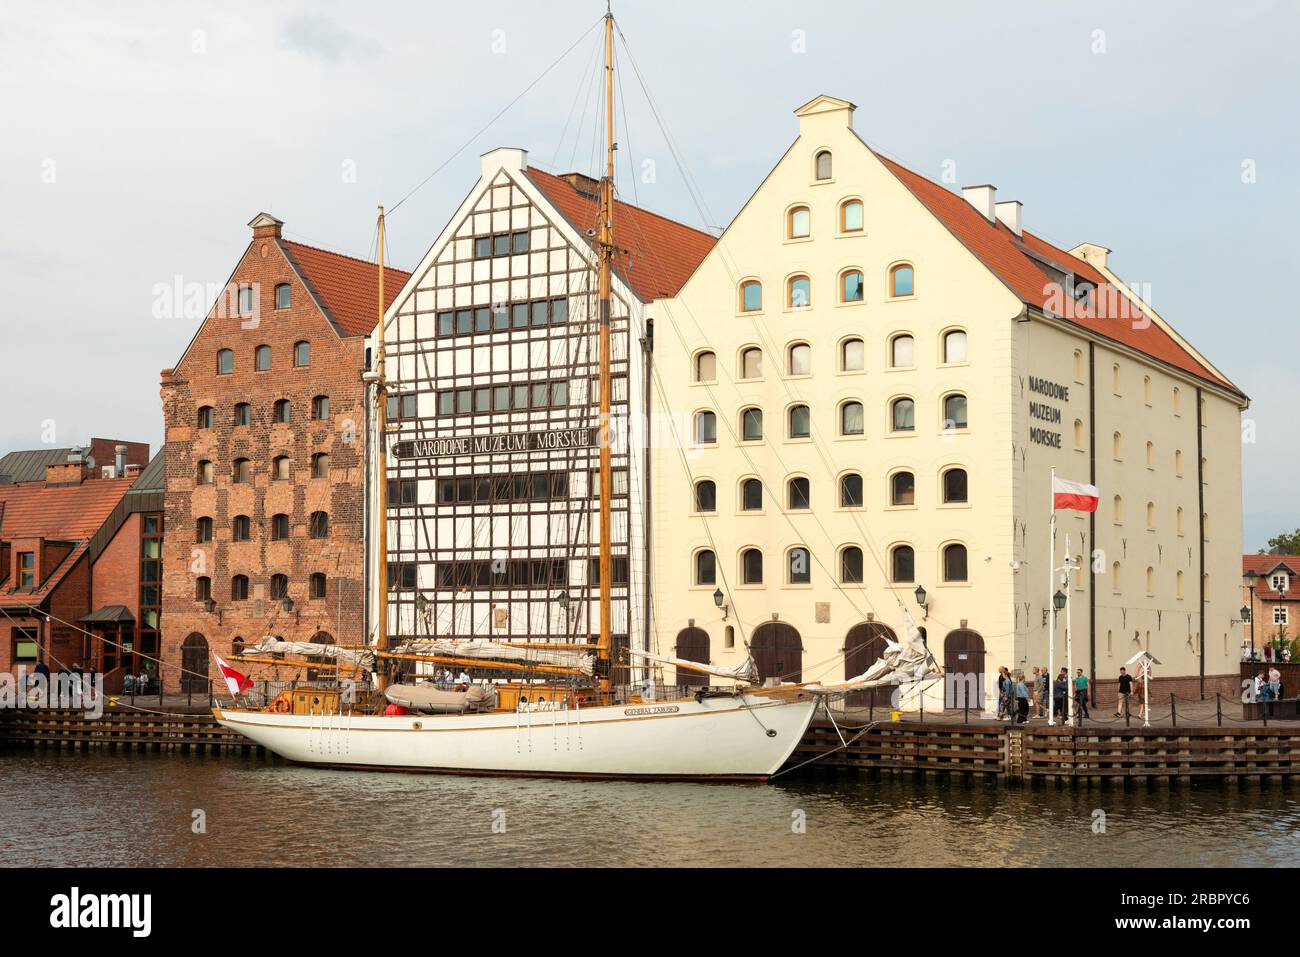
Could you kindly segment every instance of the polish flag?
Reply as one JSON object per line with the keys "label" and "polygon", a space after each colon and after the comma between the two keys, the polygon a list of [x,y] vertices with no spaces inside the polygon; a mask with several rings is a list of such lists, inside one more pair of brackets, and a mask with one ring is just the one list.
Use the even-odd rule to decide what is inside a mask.
{"label": "polish flag", "polygon": [[1053,510],[1075,510],[1087,512],[1096,512],[1099,501],[1099,492],[1095,486],[1053,477]]}
{"label": "polish flag", "polygon": [[239,694],[243,691],[253,687],[252,680],[232,668],[219,656],[214,656],[219,669],[225,680],[232,696]]}

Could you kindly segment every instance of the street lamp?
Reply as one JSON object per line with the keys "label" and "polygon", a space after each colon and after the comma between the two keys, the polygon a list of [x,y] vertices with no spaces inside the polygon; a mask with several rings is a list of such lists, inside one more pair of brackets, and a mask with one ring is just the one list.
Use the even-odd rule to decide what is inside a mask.
{"label": "street lamp", "polygon": [[923,620],[928,619],[928,606],[926,600],[927,595],[923,586],[918,585],[914,593],[918,605],[923,611]]}
{"label": "street lamp", "polygon": [[1053,602],[1055,609],[1059,612],[1065,609],[1067,602],[1067,596],[1062,591],[1058,590],[1053,597]]}
{"label": "street lamp", "polygon": [[721,589],[717,588],[712,596],[716,606],[722,610],[723,616],[723,620],[726,621],[729,613],[729,605],[724,603],[725,596]]}
{"label": "street lamp", "polygon": [[1243,617],[1250,622],[1250,660],[1255,661],[1255,642],[1253,612],[1255,591],[1259,574],[1252,569],[1246,572],[1244,576],[1244,581],[1249,593],[1248,609],[1251,613]]}

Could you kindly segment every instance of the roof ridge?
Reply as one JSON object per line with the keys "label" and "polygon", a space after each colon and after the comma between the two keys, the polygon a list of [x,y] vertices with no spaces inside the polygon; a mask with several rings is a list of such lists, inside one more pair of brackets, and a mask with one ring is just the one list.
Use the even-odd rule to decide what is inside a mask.
{"label": "roof ridge", "polygon": [[[692,231],[712,241],[716,241],[717,237],[703,229],[691,225],[640,205],[620,198],[616,193],[615,201],[623,205],[660,220]],[[557,174],[535,166],[528,166],[527,171],[538,172],[555,179],[563,181],[566,174]],[[588,175],[571,171],[580,175]]]}

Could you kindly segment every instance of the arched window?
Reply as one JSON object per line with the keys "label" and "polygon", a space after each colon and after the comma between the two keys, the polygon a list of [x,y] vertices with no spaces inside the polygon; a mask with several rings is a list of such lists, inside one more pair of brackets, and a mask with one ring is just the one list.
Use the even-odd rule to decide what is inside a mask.
{"label": "arched window", "polygon": [[1176,528],[1177,534],[1181,536],[1184,535],[1184,514],[1183,509],[1181,506],[1176,509]]}
{"label": "arched window", "polygon": [[309,599],[324,599],[326,596],[326,574],[317,572],[311,574],[309,580]]}
{"label": "arched window", "polygon": [[944,471],[942,475],[942,499],[945,504],[956,503],[968,503],[968,480],[967,471],[963,468],[951,468]]}
{"label": "arched window", "polygon": [[949,544],[943,550],[943,574],[945,582],[964,582],[968,580],[968,555],[966,546],[959,544]]}
{"label": "arched window", "polygon": [[1154,502],[1148,502],[1146,506],[1146,528],[1150,530],[1155,530],[1156,510]]}
{"label": "arched window", "polygon": [[1172,408],[1175,415],[1181,415],[1181,393],[1179,388],[1175,386],[1172,391]]}
{"label": "arched window", "polygon": [[741,567],[742,583],[747,584],[761,584],[763,580],[763,555],[760,549],[754,548],[744,549],[741,555]]}
{"label": "arched window", "polygon": [[1175,462],[1175,472],[1176,476],[1181,477],[1183,473],[1183,458],[1181,450],[1176,450],[1174,458]]}
{"label": "arched window", "polygon": [[796,439],[810,437],[810,411],[808,405],[799,404],[791,407],[789,411],[789,438]]}
{"label": "arched window", "polygon": [[716,414],[711,411],[700,411],[695,414],[694,430],[696,444],[713,444],[717,443]]}
{"label": "arched window", "polygon": [[281,481],[290,479],[290,461],[288,456],[281,455],[273,458],[271,480]]}
{"label": "arched window", "polygon": [[942,345],[943,362],[949,364],[966,362],[968,357],[967,352],[967,333],[962,330],[953,330],[943,334]]}
{"label": "arched window", "polygon": [[195,541],[199,543],[211,542],[213,537],[213,521],[211,517],[207,516],[202,516],[196,519],[196,528]]}
{"label": "arched window", "polygon": [[1176,572],[1176,596],[1178,600],[1183,600],[1185,596],[1184,591],[1184,572],[1180,570]]}
{"label": "arched window", "polygon": [[245,458],[238,458],[233,461],[232,478],[234,483],[247,483],[251,481],[251,466],[249,460]]}
{"label": "arched window", "polygon": [[787,282],[787,298],[786,305],[788,309],[796,310],[810,307],[810,279],[806,276],[801,275],[792,277]]}
{"label": "arched window", "polygon": [[854,508],[861,507],[863,503],[863,480],[860,473],[847,473],[840,477],[839,485],[840,491],[840,506],[846,508]]}
{"label": "arched window", "polygon": [[894,400],[891,405],[891,431],[915,431],[915,405],[913,400],[907,397],[903,397]]}
{"label": "arched window", "polygon": [[705,549],[696,553],[694,561],[694,579],[696,585],[713,585],[716,581],[716,558],[713,551]]}
{"label": "arched window", "polygon": [[890,366],[897,368],[911,368],[914,364],[914,340],[912,336],[907,334],[901,334],[893,337],[890,341]]}
{"label": "arched window", "polygon": [[797,510],[808,509],[810,505],[810,483],[807,477],[797,477],[789,480],[787,487],[787,493],[788,509]]}
{"label": "arched window", "polygon": [[231,600],[247,600],[249,596],[249,580],[247,576],[243,575],[234,575],[231,580]]}
{"label": "arched window", "polygon": [[1154,468],[1155,456],[1153,443],[1149,440],[1146,444],[1146,464],[1147,468]]}
{"label": "arched window", "polygon": [[696,355],[694,367],[694,381],[699,383],[716,381],[716,355],[711,351],[702,351]]}
{"label": "arched window", "polygon": [[787,239],[806,238],[810,236],[810,212],[808,206],[797,206],[791,208],[787,214]]}
{"label": "arched window", "polygon": [[311,416],[313,420],[324,420],[329,418],[330,412],[330,401],[328,396],[322,395],[313,397]]}
{"label": "arched window", "polygon": [[288,579],[286,575],[282,574],[272,574],[270,581],[270,598],[273,600],[280,600],[288,597]]}
{"label": "arched window", "polygon": [[327,512],[323,511],[315,511],[311,513],[309,521],[309,534],[312,539],[323,539],[327,537],[329,532],[329,517]]}
{"label": "arched window", "polygon": [[213,463],[208,460],[201,460],[197,463],[196,472],[196,480],[197,484],[213,484],[214,476]]}
{"label": "arched window", "polygon": [[853,584],[861,584],[864,580],[864,566],[862,549],[855,546],[848,546],[841,550],[840,557],[840,575],[842,583]]}
{"label": "arched window", "polygon": [[761,510],[763,506],[763,489],[761,481],[756,478],[748,478],[741,483],[741,509],[748,511]]}
{"label": "arched window", "polygon": [[1145,576],[1145,589],[1147,596],[1153,596],[1155,591],[1155,576],[1153,567],[1147,566]]}
{"label": "arched window", "polygon": [[963,429],[968,427],[967,412],[967,399],[965,395],[960,393],[954,393],[944,398],[944,429]]}
{"label": "arched window", "polygon": [[202,406],[198,408],[196,418],[196,426],[200,429],[209,429],[213,427],[214,411],[211,406]]}
{"label": "arched window", "polygon": [[832,176],[832,156],[829,150],[821,150],[815,156],[815,176],[817,180],[829,180]]}
{"label": "arched window", "polygon": [[890,297],[902,297],[914,295],[914,271],[911,265],[902,264],[892,267],[889,274],[890,284]]}
{"label": "arched window", "polygon": [[747,347],[741,351],[739,365],[739,379],[759,379],[763,376],[762,364],[762,350],[757,347]]}
{"label": "arched window", "polygon": [[273,422],[278,423],[287,423],[291,421],[291,404],[289,400],[284,398],[274,401],[273,408]]}
{"label": "arched window", "polygon": [[915,478],[913,473],[909,471],[900,471],[892,474],[890,478],[890,504],[896,506],[910,506],[915,504]]}
{"label": "arched window", "polygon": [[850,269],[841,274],[841,285],[840,290],[841,302],[849,303],[863,301],[864,293],[863,275],[861,271],[856,269]]}
{"label": "arched window", "polygon": [[248,426],[252,424],[252,417],[251,404],[242,402],[236,404],[233,408],[233,424],[236,426]]}
{"label": "arched window", "polygon": [[255,349],[254,364],[255,371],[266,371],[271,369],[271,347],[268,345],[260,345]]}
{"label": "arched window", "polygon": [[1114,431],[1112,439],[1112,446],[1113,458],[1117,461],[1122,460],[1122,436],[1120,432]]}
{"label": "arched window", "polygon": [[211,600],[211,581],[209,577],[201,576],[196,579],[195,588],[195,600],[201,602]]}
{"label": "arched window", "polygon": [[865,367],[865,352],[863,340],[859,338],[850,338],[843,341],[840,348],[840,371],[862,371]]}
{"label": "arched window", "polygon": [[712,480],[700,480],[695,485],[695,511],[703,513],[712,513],[716,511],[716,483]]}
{"label": "arched window", "polygon": [[1074,436],[1074,445],[1076,450],[1083,451],[1086,449],[1086,444],[1084,424],[1081,419],[1076,419],[1074,422],[1073,432]]}
{"label": "arched window", "polygon": [[311,478],[323,478],[328,477],[330,469],[330,457],[328,453],[314,453],[311,458]]}
{"label": "arched window", "polygon": [[806,343],[795,343],[788,348],[788,376],[794,376],[807,375],[811,374],[811,359],[812,351],[810,346]]}
{"label": "arched window", "polygon": [[275,285],[275,309],[286,309],[290,307],[291,303],[291,286],[287,283],[283,283]]}
{"label": "arched window", "polygon": [[760,441],[763,437],[763,414],[760,408],[751,407],[743,410],[741,415],[742,435],[742,441]]}
{"label": "arched window", "polygon": [[842,404],[840,410],[840,434],[847,436],[864,434],[864,412],[862,403],[852,399]]}
{"label": "arched window", "polygon": [[1123,524],[1123,501],[1121,496],[1117,494],[1113,498],[1113,522],[1116,524]]}
{"label": "arched window", "polygon": [[297,367],[306,367],[310,365],[311,354],[310,343],[306,341],[297,341],[294,346],[294,365]]}
{"label": "arched window", "polygon": [[1085,378],[1085,364],[1084,355],[1081,350],[1076,349],[1073,353],[1073,360],[1074,378],[1076,381],[1083,382]]}
{"label": "arched window", "polygon": [[907,545],[898,545],[893,548],[890,554],[891,560],[891,580],[895,583],[912,583],[915,579],[915,554],[913,548]]}
{"label": "arched window", "polygon": [[863,203],[859,200],[854,199],[845,201],[840,204],[840,231],[845,232],[854,232],[861,231],[864,227]]}
{"label": "arched window", "polygon": [[808,549],[799,546],[790,549],[788,553],[788,583],[794,585],[810,584],[811,580],[810,555]]}
{"label": "arched window", "polygon": [[1115,595],[1121,593],[1122,589],[1121,564],[1117,561],[1112,563],[1111,573],[1112,575],[1112,591]]}
{"label": "arched window", "polygon": [[1122,377],[1121,367],[1118,363],[1114,363],[1112,369],[1112,387],[1114,395],[1121,395]]}
{"label": "arched window", "polygon": [[251,536],[251,521],[249,516],[245,515],[236,515],[232,521],[232,541],[238,542],[245,541],[249,541]]}
{"label": "arched window", "polygon": [[216,355],[218,375],[227,375],[233,373],[234,359],[234,354],[232,350],[228,349],[223,349],[218,351]]}
{"label": "arched window", "polygon": [[741,311],[748,312],[758,311],[762,309],[762,290],[761,283],[756,280],[750,280],[742,283],[740,289],[740,305]]}
{"label": "arched window", "polygon": [[277,513],[272,516],[271,523],[271,537],[272,541],[287,540],[290,535],[289,515],[283,513]]}
{"label": "arched window", "polygon": [[1150,376],[1144,376],[1143,385],[1144,404],[1150,405],[1152,396],[1152,381]]}

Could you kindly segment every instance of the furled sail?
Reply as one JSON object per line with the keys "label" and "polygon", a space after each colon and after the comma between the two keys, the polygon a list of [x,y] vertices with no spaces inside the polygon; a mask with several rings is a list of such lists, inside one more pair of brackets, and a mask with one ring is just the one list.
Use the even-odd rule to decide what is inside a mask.
{"label": "furled sail", "polygon": [[245,645],[241,652],[242,656],[253,656],[265,654],[289,654],[314,657],[329,658],[353,664],[365,670],[374,670],[375,656],[373,649],[363,648],[348,648],[330,644],[307,642],[285,641],[272,636],[264,636],[256,645]]}
{"label": "furled sail", "polygon": [[655,662],[683,667],[690,670],[752,684],[758,681],[758,670],[752,658],[748,656],[742,664],[728,668],[700,662],[638,650],[629,649],[630,654]]}
{"label": "furled sail", "polygon": [[483,639],[418,639],[405,642],[391,651],[396,654],[403,654],[488,659],[549,665],[574,669],[589,677],[594,671],[593,656],[580,651],[571,651],[539,648],[533,649],[523,645],[507,645]]}
{"label": "furled sail", "polygon": [[905,639],[901,642],[886,641],[886,647],[880,659],[876,661],[862,674],[839,683],[820,685],[823,690],[838,692],[905,684],[940,678],[942,673],[909,612],[903,608]]}

